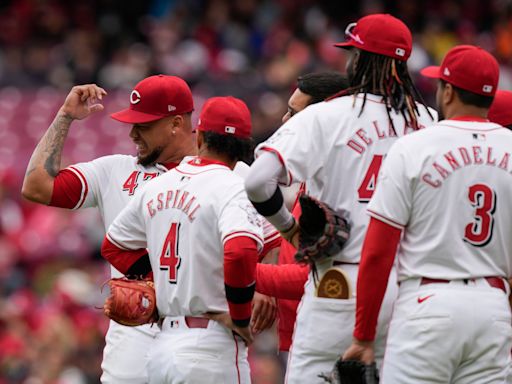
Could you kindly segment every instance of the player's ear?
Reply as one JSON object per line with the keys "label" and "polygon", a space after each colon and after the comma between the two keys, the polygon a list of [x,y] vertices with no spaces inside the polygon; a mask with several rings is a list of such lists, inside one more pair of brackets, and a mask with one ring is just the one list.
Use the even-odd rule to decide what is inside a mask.
{"label": "player's ear", "polygon": [[183,115],[174,115],[171,121],[172,128],[175,129],[180,127],[184,125],[184,119]]}
{"label": "player's ear", "polygon": [[204,144],[204,136],[203,132],[198,130],[197,132],[196,130],[196,138],[197,148],[200,149]]}
{"label": "player's ear", "polygon": [[447,104],[451,104],[457,95],[454,88],[453,87],[450,83],[444,83],[443,96],[443,101],[445,105]]}

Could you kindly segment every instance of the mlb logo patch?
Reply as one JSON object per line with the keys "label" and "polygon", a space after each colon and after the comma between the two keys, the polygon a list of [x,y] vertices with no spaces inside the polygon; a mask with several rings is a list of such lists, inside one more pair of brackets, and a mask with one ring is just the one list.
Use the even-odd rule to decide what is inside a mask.
{"label": "mlb logo patch", "polygon": [[225,126],[225,132],[229,134],[235,134],[236,130],[236,128],[232,126]]}
{"label": "mlb logo patch", "polygon": [[397,56],[404,57],[405,55],[405,50],[401,48],[396,48],[395,53]]}
{"label": "mlb logo patch", "polygon": [[493,86],[491,85],[484,85],[482,89],[483,92],[487,93],[491,93],[493,89]]}
{"label": "mlb logo patch", "polygon": [[481,133],[473,133],[472,135],[474,140],[485,141],[486,139],[486,135]]}

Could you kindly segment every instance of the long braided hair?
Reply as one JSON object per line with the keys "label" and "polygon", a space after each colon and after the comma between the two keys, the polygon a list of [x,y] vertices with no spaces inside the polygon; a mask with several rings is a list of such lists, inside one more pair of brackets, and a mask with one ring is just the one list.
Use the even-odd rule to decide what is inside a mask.
{"label": "long braided hair", "polygon": [[[419,129],[418,120],[419,111],[416,101],[426,105],[423,98],[415,86],[409,74],[406,62],[395,59],[391,57],[360,50],[360,55],[356,64],[355,70],[350,79],[350,87],[342,93],[345,95],[363,93],[364,97],[359,116],[363,112],[366,102],[368,93],[377,94],[382,96],[385,104],[388,117],[391,125],[395,129],[390,113],[393,109],[396,113],[401,113],[408,125],[415,130]],[[429,116],[433,118],[429,110],[427,109]],[[341,92],[338,96],[342,96]]]}

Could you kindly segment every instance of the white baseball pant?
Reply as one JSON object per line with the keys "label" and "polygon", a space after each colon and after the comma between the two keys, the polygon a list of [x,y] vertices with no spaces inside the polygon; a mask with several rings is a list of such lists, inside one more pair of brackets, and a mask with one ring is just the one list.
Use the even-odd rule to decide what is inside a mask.
{"label": "white baseball pant", "polygon": [[[287,369],[285,383],[290,384],[307,384],[326,383],[318,375],[322,373],[329,373],[332,369],[335,362],[351,344],[355,320],[355,289],[357,282],[358,265],[350,264],[344,264],[339,266],[348,274],[353,286],[353,298],[346,300],[323,298],[315,296],[315,288],[311,274],[305,286],[305,292],[299,307]],[[390,277],[383,304],[380,312],[377,332],[375,357],[379,368],[381,367],[384,354],[386,338],[394,300],[397,294],[396,273],[393,267]],[[319,271],[319,278],[332,264],[328,264],[323,266],[317,266]]]}
{"label": "white baseball pant", "polygon": [[145,325],[137,327],[130,327],[121,325],[111,320],[105,339],[106,343],[103,354],[103,360],[101,366],[103,372],[101,378],[102,384],[143,384],[148,382],[147,369],[147,363],[148,353],[157,333],[161,330],[156,326]]}
{"label": "white baseball pant", "polygon": [[[445,283],[429,283],[424,279],[417,278],[408,280],[401,283],[391,322],[382,373],[382,383],[396,384],[407,383],[443,383],[462,384],[477,383],[481,384],[504,383],[509,372],[512,340],[511,314],[507,292],[491,286],[485,278],[466,280],[457,280]],[[508,291],[508,284],[504,290]]]}
{"label": "white baseball pant", "polygon": [[166,317],[163,322],[161,331],[157,336],[149,354],[149,383],[153,384],[229,384],[250,383],[250,370],[247,358],[247,348],[240,336],[234,336],[231,331],[217,322],[205,319],[191,318],[195,321],[181,317]]}

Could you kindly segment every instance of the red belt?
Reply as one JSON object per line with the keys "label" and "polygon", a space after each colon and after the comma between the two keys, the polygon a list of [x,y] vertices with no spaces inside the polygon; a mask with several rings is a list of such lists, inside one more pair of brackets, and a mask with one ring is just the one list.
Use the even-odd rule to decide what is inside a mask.
{"label": "red belt", "polygon": [[185,316],[185,322],[188,328],[206,328],[208,327],[209,319],[201,317],[199,317]]}
{"label": "red belt", "polygon": [[[498,276],[491,276],[489,277],[484,277],[488,283],[491,287],[500,289],[504,292],[506,293],[506,288],[505,284],[504,279]],[[451,280],[439,279],[434,279],[423,277],[421,280],[420,285],[424,285],[436,283],[449,283],[450,281]],[[474,281],[474,279],[462,279],[463,282],[467,284],[470,281]]]}

